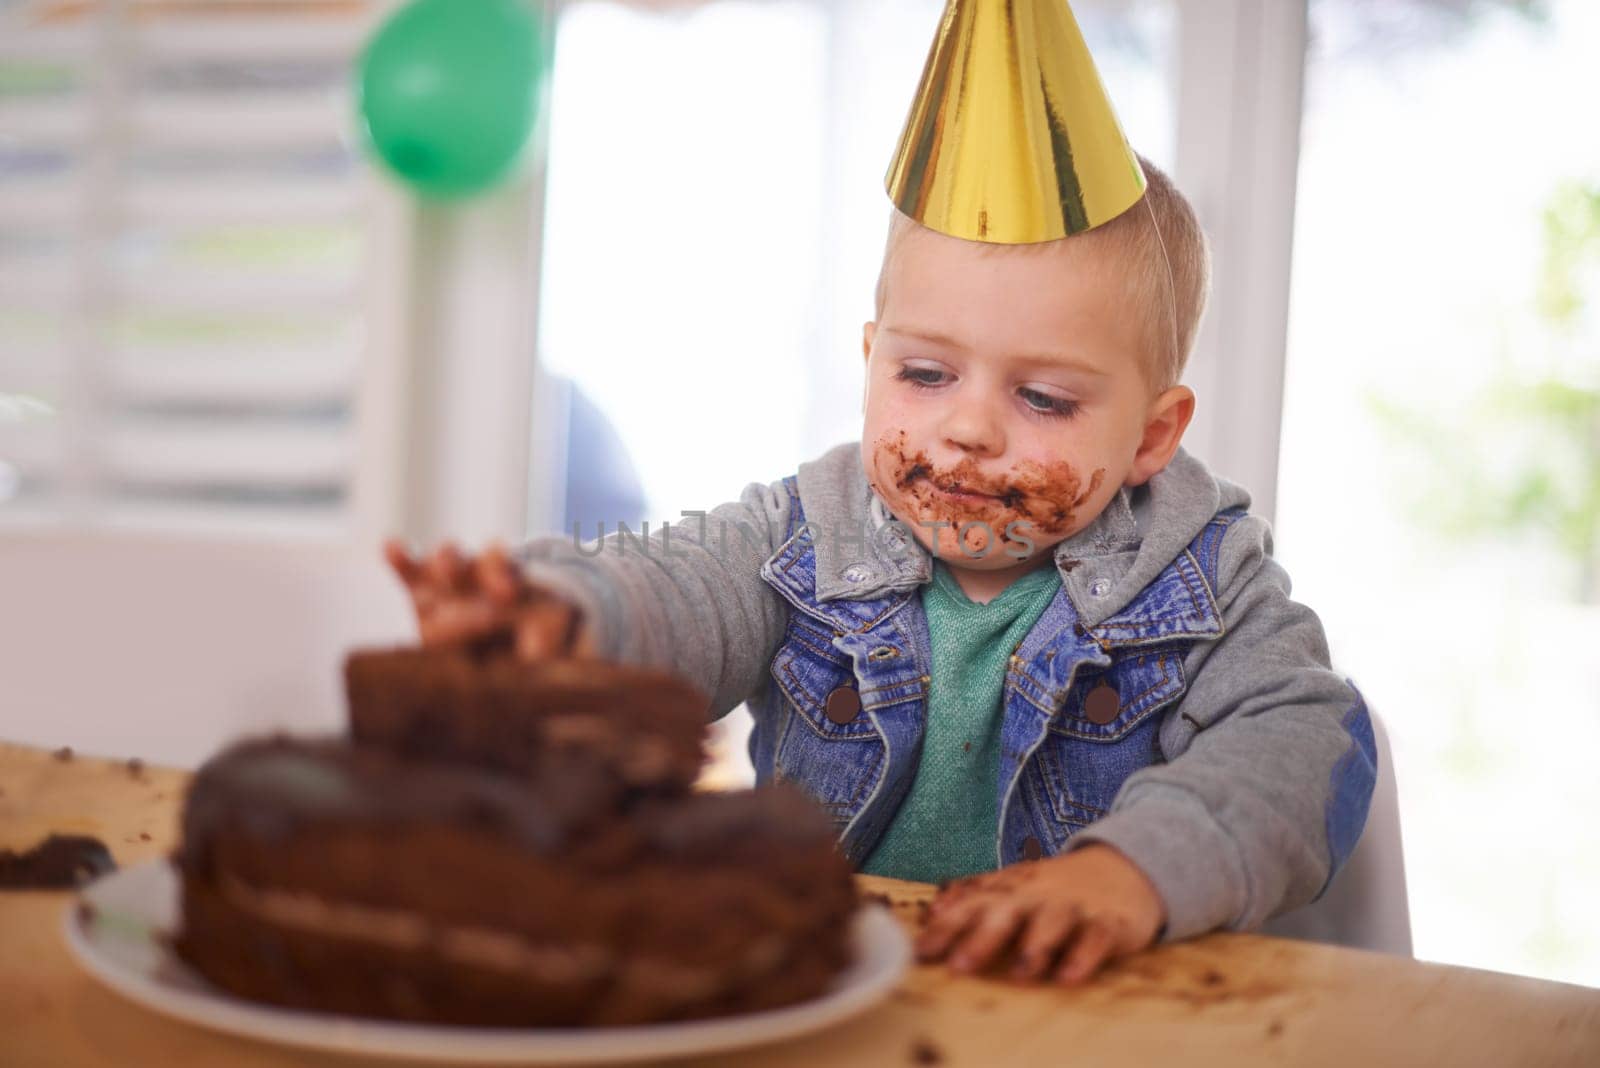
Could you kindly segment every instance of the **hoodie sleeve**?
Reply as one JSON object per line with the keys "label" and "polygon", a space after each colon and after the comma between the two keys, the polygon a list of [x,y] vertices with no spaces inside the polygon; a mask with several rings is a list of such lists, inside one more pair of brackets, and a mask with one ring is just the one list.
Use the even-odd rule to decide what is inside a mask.
{"label": "hoodie sleeve", "polygon": [[518,556],[530,580],[553,590],[578,606],[594,632],[598,654],[608,659],[671,670],[698,686],[710,698],[709,719],[721,718],[757,690],[785,631],[786,611],[781,596],[761,578],[761,566],[784,542],[790,513],[790,497],[782,480],[770,484],[750,483],[737,500],[720,505],[708,513],[686,512],[683,524],[665,524],[655,532],[618,530],[585,542],[559,535],[536,538],[519,547]]}
{"label": "hoodie sleeve", "polygon": [[1068,850],[1099,841],[1117,848],[1148,875],[1164,900],[1168,918],[1160,940],[1175,941],[1219,928],[1252,930],[1274,915],[1319,899],[1361,835],[1376,778],[1376,752],[1368,710],[1355,685],[1332,669],[1325,634],[1315,613],[1290,598],[1290,577],[1273,558],[1270,526],[1257,516],[1245,516],[1231,525],[1222,546],[1216,590],[1225,628],[1221,637],[1198,645],[1184,658],[1187,692],[1162,722],[1161,745],[1166,762],[1142,769],[1127,778],[1107,815],[1070,839]]}

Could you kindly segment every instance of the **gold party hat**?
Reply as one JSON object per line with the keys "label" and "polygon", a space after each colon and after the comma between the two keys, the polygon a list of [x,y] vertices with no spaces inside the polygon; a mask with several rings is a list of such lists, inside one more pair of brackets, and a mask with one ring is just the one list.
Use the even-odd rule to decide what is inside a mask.
{"label": "gold party hat", "polygon": [[1120,215],[1138,202],[1146,187],[1145,175],[1121,128],[1067,0],[949,0],[886,183],[897,209],[929,228],[958,238],[1004,244],[1042,242],[1083,232]]}

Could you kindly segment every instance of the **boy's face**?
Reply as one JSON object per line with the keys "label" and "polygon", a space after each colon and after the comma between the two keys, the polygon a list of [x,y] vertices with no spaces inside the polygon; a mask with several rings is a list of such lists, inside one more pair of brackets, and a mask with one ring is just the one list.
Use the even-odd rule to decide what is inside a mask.
{"label": "boy's face", "polygon": [[1048,249],[1019,252],[990,248],[910,226],[886,269],[887,297],[879,321],[865,326],[866,380],[862,461],[874,491],[928,550],[952,566],[981,571],[1024,570],[1059,542],[1090,524],[1122,486],[1143,484],[1170,461],[1193,409],[1193,393],[1180,385],[1153,397],[1141,367],[1145,333],[1120,292],[1117,262],[1109,261],[1102,245],[1073,246],[1071,239]]}

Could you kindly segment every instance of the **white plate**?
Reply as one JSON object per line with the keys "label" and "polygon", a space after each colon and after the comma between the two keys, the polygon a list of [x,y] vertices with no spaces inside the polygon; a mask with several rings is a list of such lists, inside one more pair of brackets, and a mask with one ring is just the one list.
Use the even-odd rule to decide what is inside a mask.
{"label": "white plate", "polygon": [[[491,1029],[399,1023],[286,1009],[243,1000],[211,986],[177,958],[158,935],[174,930],[178,923],[180,888],[176,873],[164,859],[113,872],[83,889],[64,915],[65,941],[82,966],[116,992],[150,1009],[208,1028],[302,1047],[395,1057],[491,1063],[606,1062],[703,1054],[771,1042],[818,1030],[863,1012],[885,997],[897,984],[910,962],[909,939],[886,908],[867,904],[854,916],[852,933],[853,963],[817,998],[783,1008],[718,1019],[610,1028],[562,1029]],[[79,901],[95,906],[80,915]]]}

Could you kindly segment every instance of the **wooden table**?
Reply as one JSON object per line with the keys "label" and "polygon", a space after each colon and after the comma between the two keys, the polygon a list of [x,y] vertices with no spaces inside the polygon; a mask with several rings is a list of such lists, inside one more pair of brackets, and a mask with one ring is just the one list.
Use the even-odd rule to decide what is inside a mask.
{"label": "wooden table", "polygon": [[[941,967],[916,967],[886,1002],[841,1027],[800,1039],[714,1058],[672,1062],[683,1065],[1012,1065],[1150,1065],[1178,1055],[1189,1066],[1232,1065],[1600,1065],[1600,990],[1251,935],[1225,934],[1158,949],[1115,967],[1087,987],[1067,989],[951,975]],[[10,1068],[93,1066],[372,1066],[374,1059],[325,1055],[212,1033],[153,1014],[104,989],[76,966],[58,933],[67,892],[0,891],[0,1065]],[[27,848],[50,831],[92,834],[104,840],[123,866],[162,855],[172,848],[187,773],[76,756],[64,761],[46,752],[0,743],[0,848]],[[862,876],[864,888],[889,894],[896,913],[910,928],[933,887]]]}

